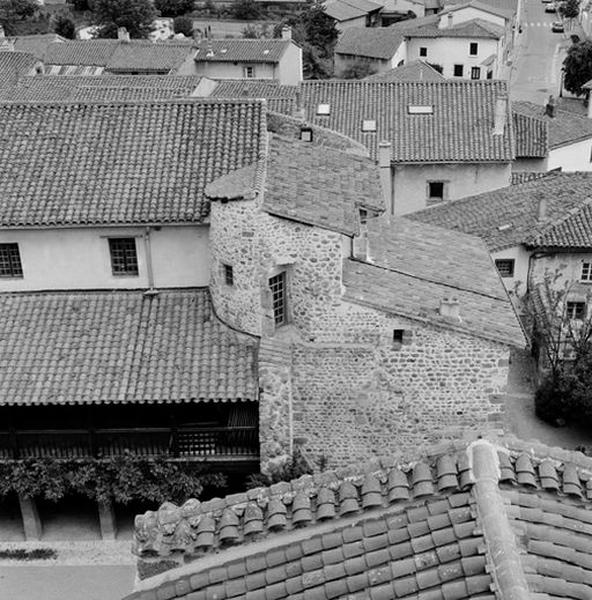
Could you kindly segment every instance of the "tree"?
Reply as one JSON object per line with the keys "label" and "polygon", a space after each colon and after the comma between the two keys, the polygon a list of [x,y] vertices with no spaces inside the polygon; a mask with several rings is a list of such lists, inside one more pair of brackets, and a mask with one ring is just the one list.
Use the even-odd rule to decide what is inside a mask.
{"label": "tree", "polygon": [[154,2],[155,8],[159,11],[162,16],[174,17],[186,14],[194,9],[194,0],[155,0]]}
{"label": "tree", "polygon": [[565,0],[560,6],[559,10],[563,17],[568,20],[571,28],[571,23],[573,19],[579,17],[579,10],[580,0]]}
{"label": "tree", "polygon": [[233,18],[240,20],[255,20],[261,17],[261,11],[259,5],[253,0],[234,0],[230,6],[230,12]]}
{"label": "tree", "polygon": [[190,38],[193,37],[193,23],[192,19],[186,16],[178,16],[174,18],[173,24],[173,28],[175,33],[180,33]]}
{"label": "tree", "polygon": [[153,27],[153,21],[157,16],[157,12],[150,0],[93,0],[94,23],[100,27],[96,37],[105,38],[116,38],[118,28],[125,27],[129,33],[131,38],[147,38]]}
{"label": "tree", "polygon": [[341,77],[345,79],[362,79],[366,77],[375,73],[375,71],[371,64],[358,60],[351,65],[347,68],[341,73]]}
{"label": "tree", "polygon": [[8,35],[13,35],[15,31],[15,24],[20,21],[24,20],[36,14],[38,10],[39,6],[34,0],[0,0],[0,23]]}
{"label": "tree", "polygon": [[68,4],[72,5],[73,9],[77,11],[82,12],[92,10],[91,3],[89,0],[67,0]]}
{"label": "tree", "polygon": [[585,90],[581,87],[592,78],[592,41],[587,40],[574,44],[568,49],[566,57],[563,62],[564,76],[564,85],[565,89],[579,96],[585,93]]}
{"label": "tree", "polygon": [[54,32],[63,37],[69,39],[76,39],[76,29],[74,21],[66,14],[62,13],[57,13],[52,19],[52,27]]}

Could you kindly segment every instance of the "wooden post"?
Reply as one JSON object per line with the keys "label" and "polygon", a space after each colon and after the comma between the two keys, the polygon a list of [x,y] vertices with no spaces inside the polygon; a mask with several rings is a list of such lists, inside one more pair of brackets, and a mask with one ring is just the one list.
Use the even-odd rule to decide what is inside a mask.
{"label": "wooden post", "polygon": [[103,540],[115,540],[117,532],[115,514],[112,502],[108,501],[98,501],[98,507],[101,535]]}
{"label": "wooden post", "polygon": [[23,523],[23,527],[26,541],[31,541],[40,540],[42,535],[42,526],[36,503],[34,498],[18,495],[19,502]]}

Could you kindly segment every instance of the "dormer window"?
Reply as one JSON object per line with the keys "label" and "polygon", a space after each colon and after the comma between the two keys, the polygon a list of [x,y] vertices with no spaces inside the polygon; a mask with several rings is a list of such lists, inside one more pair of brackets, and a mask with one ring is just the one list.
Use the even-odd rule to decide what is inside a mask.
{"label": "dormer window", "polygon": [[326,103],[320,103],[317,108],[317,115],[329,115],[330,113],[330,105]]}
{"label": "dormer window", "polygon": [[374,120],[363,120],[362,123],[362,131],[365,132],[376,132],[376,121]]}
{"label": "dormer window", "polygon": [[433,114],[433,105],[408,105],[408,114]]}

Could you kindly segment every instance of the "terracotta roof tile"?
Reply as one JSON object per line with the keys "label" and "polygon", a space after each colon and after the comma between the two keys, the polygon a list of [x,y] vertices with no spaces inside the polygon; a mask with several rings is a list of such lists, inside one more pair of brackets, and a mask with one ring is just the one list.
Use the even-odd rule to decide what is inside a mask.
{"label": "terracotta roof tile", "polygon": [[[506,126],[502,135],[493,135],[494,114],[496,99],[507,95],[506,83],[499,81],[485,81],[397,82],[385,83],[363,80],[359,81],[306,81],[301,84],[302,97],[308,121],[337,131],[363,143],[375,158],[378,143],[385,140],[392,142],[392,161],[406,163],[439,162],[509,162],[514,158],[511,119],[511,112],[507,111]],[[409,106],[432,106],[432,114],[413,114],[409,112]],[[362,132],[362,120],[376,120],[376,132]],[[318,115],[317,111],[320,104],[329,104],[329,115]]]}
{"label": "terracotta roof tile", "polygon": [[276,39],[204,39],[196,42],[196,48],[194,58],[195,62],[237,62],[277,63],[292,42],[288,40]]}
{"label": "terracotta roof tile", "polygon": [[263,106],[260,102],[200,100],[123,104],[0,105],[0,172],[0,186],[3,192],[0,204],[0,225],[7,227],[193,222],[200,222],[207,216],[209,206],[202,194],[206,184],[225,173],[256,161],[261,154],[266,132]]}
{"label": "terracotta roof tile", "polygon": [[39,61],[31,54],[13,51],[9,52],[5,51],[0,51],[0,93],[3,86],[6,86],[14,84],[27,75],[30,75]]}
{"label": "terracotta roof tile", "polygon": [[383,82],[408,81],[414,82],[419,81],[444,81],[446,78],[426,62],[421,60],[415,60],[385,72],[374,74],[364,79],[368,81]]}
{"label": "terracotta roof tile", "polygon": [[341,34],[335,47],[335,53],[340,54],[383,59],[391,59],[404,41],[404,36],[402,30],[391,26],[391,27],[380,28],[350,27],[345,29]]}
{"label": "terracotta roof tile", "polygon": [[155,101],[187,97],[197,88],[201,78],[196,76],[122,75],[82,76],[63,76],[32,77],[21,78],[17,84],[12,86],[0,86],[0,102],[23,102],[118,102]]}
{"label": "terracotta roof tile", "polygon": [[331,0],[325,4],[325,12],[332,18],[338,21],[344,21],[360,17],[379,10],[383,7],[382,6],[369,0]]}
{"label": "terracotta roof tile", "polygon": [[485,20],[477,18],[455,24],[453,26],[439,27],[440,16],[422,18],[411,21],[406,25],[404,34],[406,38],[472,38],[499,39],[503,36],[504,32],[502,27]]}
{"label": "terracotta roof tile", "polygon": [[63,43],[67,41],[66,39],[56,34],[47,33],[49,34],[28,35],[18,36],[12,39],[14,43],[14,48],[16,52],[21,52],[30,53],[40,60],[45,60],[47,49],[49,46],[57,42]]}
{"label": "terracotta roof tile", "polygon": [[[253,400],[257,398],[257,387],[252,368],[257,344],[246,337],[240,337],[218,321],[212,311],[207,290],[166,290],[151,298],[140,291],[0,294],[0,317],[2,321],[0,403],[26,405],[70,403],[173,402]],[[157,359],[164,354],[175,358],[166,362]],[[175,521],[182,517],[180,512],[172,514]]]}

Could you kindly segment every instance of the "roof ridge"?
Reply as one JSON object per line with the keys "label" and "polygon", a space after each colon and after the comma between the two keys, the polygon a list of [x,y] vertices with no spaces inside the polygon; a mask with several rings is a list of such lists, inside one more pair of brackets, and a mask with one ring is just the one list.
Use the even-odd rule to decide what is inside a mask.
{"label": "roof ridge", "polygon": [[571,207],[563,214],[556,219],[543,224],[540,230],[525,242],[529,244],[542,244],[542,238],[555,229],[563,225],[575,216],[581,213],[588,208],[589,208],[592,203],[592,197],[588,196],[582,200],[580,204]]}

